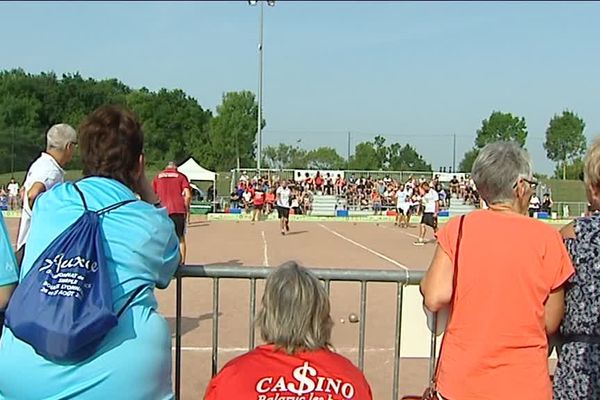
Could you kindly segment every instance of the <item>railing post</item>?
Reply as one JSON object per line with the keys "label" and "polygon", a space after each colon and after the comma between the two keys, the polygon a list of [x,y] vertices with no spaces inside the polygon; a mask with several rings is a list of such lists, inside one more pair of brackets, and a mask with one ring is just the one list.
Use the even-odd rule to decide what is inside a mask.
{"label": "railing post", "polygon": [[211,370],[212,376],[216,375],[218,371],[218,329],[219,307],[219,278],[213,278],[213,303],[212,326],[212,366]]}
{"label": "railing post", "polygon": [[254,349],[255,345],[255,327],[254,325],[256,313],[256,278],[252,278],[250,281],[250,291],[249,314],[249,350]]}
{"label": "railing post", "polygon": [[179,269],[176,273],[176,311],[175,342],[176,340],[175,349],[175,396],[177,400],[181,399],[180,395],[181,389],[181,363],[182,331],[181,327],[182,317],[182,279]]}
{"label": "railing post", "polygon": [[359,350],[358,365],[360,370],[363,371],[364,369],[364,361],[365,341],[366,319],[366,302],[367,288],[366,281],[361,281],[360,301],[360,305],[359,328]]}
{"label": "railing post", "polygon": [[399,370],[401,354],[401,337],[402,319],[403,297],[403,284],[397,283],[396,314],[395,335],[394,354],[393,377],[393,386],[392,390],[393,396],[393,400],[398,399],[399,379]]}
{"label": "railing post", "polygon": [[433,312],[432,321],[432,327],[433,327],[431,335],[430,353],[429,368],[429,382],[431,382],[434,377],[436,366],[437,339],[437,330],[438,314]]}

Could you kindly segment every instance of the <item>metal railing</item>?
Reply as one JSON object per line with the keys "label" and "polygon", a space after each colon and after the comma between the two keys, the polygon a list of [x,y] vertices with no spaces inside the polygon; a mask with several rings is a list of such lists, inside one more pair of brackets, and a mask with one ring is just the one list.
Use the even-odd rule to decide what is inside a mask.
{"label": "metal railing", "polygon": [[[212,319],[212,362],[211,369],[213,377],[217,372],[218,364],[219,296],[220,280],[225,279],[246,279],[250,281],[250,285],[248,349],[252,350],[255,346],[255,335],[254,322],[256,314],[256,280],[265,279],[274,269],[266,267],[243,267],[226,265],[194,266],[188,266],[178,269],[176,276],[175,373],[175,390],[176,398],[180,400],[181,386],[182,315],[182,303],[183,291],[182,282],[184,278],[205,278],[213,280]],[[328,294],[330,291],[330,282],[360,282],[360,303],[358,349],[358,367],[363,371],[364,365],[366,326],[367,287],[369,283],[385,283],[396,284],[396,297],[393,375],[392,389],[393,399],[398,399],[399,374],[402,321],[403,291],[405,285],[418,285],[423,276],[424,271],[392,270],[335,269],[311,268],[312,272],[323,281]],[[434,350],[436,345],[436,335],[432,332],[431,345]],[[433,363],[430,363],[430,374],[432,367]]]}

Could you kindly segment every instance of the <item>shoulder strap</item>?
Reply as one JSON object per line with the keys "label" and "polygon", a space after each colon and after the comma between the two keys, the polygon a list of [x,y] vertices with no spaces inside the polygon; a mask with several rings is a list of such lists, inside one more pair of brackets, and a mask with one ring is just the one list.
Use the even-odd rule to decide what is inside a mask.
{"label": "shoulder strap", "polygon": [[[460,246],[462,238],[464,221],[466,215],[461,215],[460,217],[458,231],[457,235],[455,255],[453,264],[454,268],[453,279],[453,292],[451,301],[450,306],[452,306],[456,297],[457,285],[458,266],[459,260]],[[434,387],[436,383],[439,370],[439,364],[441,359],[441,355],[445,340],[446,334],[444,333],[440,347],[439,354],[436,361],[435,368],[431,381],[431,387]],[[433,352],[433,357],[436,358],[435,349]],[[449,315],[448,324],[450,323],[451,314]],[[434,327],[434,331],[438,327]]]}
{"label": "shoulder strap", "polygon": [[84,196],[82,192],[79,188],[76,183],[73,183],[73,185],[75,189],[79,195],[81,199],[85,210],[88,211],[88,208],[87,203]]}
{"label": "shoulder strap", "polygon": [[147,286],[143,285],[138,287],[128,299],[118,312],[117,314],[117,318],[119,318],[123,313],[131,304],[133,301],[146,287]]}
{"label": "shoulder strap", "polygon": [[138,200],[132,199],[128,200],[122,201],[112,205],[108,206],[97,211],[95,212],[99,215],[102,215],[121,207],[127,204],[137,201]]}

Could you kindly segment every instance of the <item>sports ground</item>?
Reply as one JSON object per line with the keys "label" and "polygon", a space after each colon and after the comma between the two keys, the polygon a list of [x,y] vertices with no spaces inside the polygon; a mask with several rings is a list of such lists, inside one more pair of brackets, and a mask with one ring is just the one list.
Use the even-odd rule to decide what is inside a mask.
{"label": "sports ground", "polygon": [[[419,247],[413,245],[418,231],[417,227],[402,229],[395,227],[392,222],[360,222],[320,221],[302,222],[291,220],[291,233],[282,237],[277,221],[268,221],[252,224],[247,221],[211,221],[194,218],[188,229],[188,264],[225,264],[241,268],[249,266],[263,266],[274,267],[288,260],[294,260],[307,267],[406,270],[426,270],[435,249],[434,243]],[[183,285],[182,399],[200,399],[211,375],[212,301],[213,289],[212,279],[186,278]],[[396,285],[385,283],[368,284],[365,347],[365,374],[372,387],[374,399],[390,399],[392,395]],[[402,323],[402,338],[400,372],[400,394],[420,394],[427,383],[430,338],[416,286],[405,288]],[[227,360],[248,350],[249,284],[246,280],[223,280],[220,285],[219,328],[219,369]],[[332,340],[335,349],[357,363],[359,324],[348,322],[349,313],[359,314],[360,287],[358,283],[331,282],[332,317],[335,323]],[[161,312],[168,318],[174,337],[175,315],[175,281],[167,290],[156,290]],[[6,221],[12,236],[16,234],[18,219],[9,217]],[[264,282],[258,281],[257,309]]]}

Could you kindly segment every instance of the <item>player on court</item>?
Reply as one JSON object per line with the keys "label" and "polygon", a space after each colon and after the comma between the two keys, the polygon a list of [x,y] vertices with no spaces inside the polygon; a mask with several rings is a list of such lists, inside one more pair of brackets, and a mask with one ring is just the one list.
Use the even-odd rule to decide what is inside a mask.
{"label": "player on court", "polygon": [[181,264],[185,264],[186,254],[185,232],[186,228],[186,215],[189,211],[191,203],[191,188],[188,178],[177,170],[177,165],[173,162],[169,162],[167,168],[158,174],[153,181],[153,188],[160,200],[162,206],[167,208],[169,216],[175,226],[176,233],[180,242]]}
{"label": "player on court", "polygon": [[421,200],[423,207],[423,212],[420,225],[420,232],[418,241],[413,244],[418,245],[424,245],[425,242],[426,226],[432,227],[434,235],[437,233],[438,226],[437,221],[437,217],[439,210],[439,195],[434,189],[430,187],[429,183],[425,182],[421,186],[423,193]]}
{"label": "player on court", "polygon": [[290,204],[291,190],[287,185],[287,181],[283,180],[280,186],[276,192],[276,202],[277,210],[280,221],[281,234],[284,235],[289,231],[289,222]]}
{"label": "player on court", "polygon": [[402,228],[406,228],[408,226],[410,215],[410,209],[411,205],[410,200],[410,194],[408,190],[404,185],[401,185],[395,194],[396,200],[396,204],[397,212],[395,225],[397,225]]}

